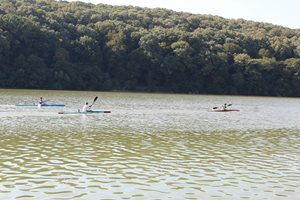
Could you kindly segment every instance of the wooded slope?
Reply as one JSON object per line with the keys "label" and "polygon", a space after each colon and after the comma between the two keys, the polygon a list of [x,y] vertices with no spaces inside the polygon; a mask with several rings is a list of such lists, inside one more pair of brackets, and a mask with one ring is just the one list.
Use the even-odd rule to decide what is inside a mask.
{"label": "wooded slope", "polygon": [[300,31],[270,24],[243,20],[230,20],[215,16],[189,14],[163,9],[152,9],[122,6],[97,5],[78,2],[69,2],[49,0],[1,0],[0,9],[0,87],[5,88],[73,89],[80,90],[109,90],[150,91],[192,93],[255,95],[300,96]]}

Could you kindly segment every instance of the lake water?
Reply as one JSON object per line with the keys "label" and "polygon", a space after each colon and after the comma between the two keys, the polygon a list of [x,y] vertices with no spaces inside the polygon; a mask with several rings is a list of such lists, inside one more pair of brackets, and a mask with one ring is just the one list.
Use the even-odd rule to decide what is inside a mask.
{"label": "lake water", "polygon": [[[235,96],[186,95],[164,94],[84,92],[76,91],[12,90],[0,90],[0,199],[138,199],[275,199],[300,199],[300,98],[245,97]],[[95,96],[99,97],[92,108],[96,109],[111,110],[110,114],[68,115],[58,115],[59,111],[78,111],[86,101],[92,102]],[[67,107],[16,107],[15,104],[34,103],[41,95],[51,103],[64,103]],[[208,111],[213,107],[224,103],[232,103],[231,109],[239,109],[241,112],[214,113]]]}

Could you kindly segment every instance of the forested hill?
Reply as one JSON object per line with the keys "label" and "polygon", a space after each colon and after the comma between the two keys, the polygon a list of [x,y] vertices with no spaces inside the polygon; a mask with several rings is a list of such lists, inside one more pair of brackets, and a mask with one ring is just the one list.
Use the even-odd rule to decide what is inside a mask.
{"label": "forested hill", "polygon": [[0,88],[28,88],[51,89],[150,91],[192,93],[292,96],[300,96],[300,30],[295,30],[276,25],[243,20],[230,20],[215,16],[190,14],[163,9],[152,9],[123,6],[96,5],[78,2],[69,2],[50,0],[1,0],[0,9]]}

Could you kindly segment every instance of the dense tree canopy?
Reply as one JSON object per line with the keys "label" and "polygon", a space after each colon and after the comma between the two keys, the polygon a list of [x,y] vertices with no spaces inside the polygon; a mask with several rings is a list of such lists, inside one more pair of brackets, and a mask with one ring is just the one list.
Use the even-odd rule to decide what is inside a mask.
{"label": "dense tree canopy", "polygon": [[300,96],[300,31],[270,24],[243,20],[230,20],[215,16],[190,14],[163,9],[151,9],[128,6],[112,6],[101,4],[97,5],[79,2],[70,2],[50,0],[0,0],[0,88],[29,88],[52,89],[154,91],[171,92],[225,94],[289,96]]}

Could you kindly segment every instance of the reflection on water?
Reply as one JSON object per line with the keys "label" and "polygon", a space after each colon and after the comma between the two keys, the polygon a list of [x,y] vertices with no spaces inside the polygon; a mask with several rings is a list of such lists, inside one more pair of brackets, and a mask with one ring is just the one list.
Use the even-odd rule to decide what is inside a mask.
{"label": "reflection on water", "polygon": [[[13,103],[18,103],[24,94],[19,91],[0,91],[1,96],[0,117],[0,199],[201,199],[297,199],[300,195],[300,130],[297,118],[299,111],[299,102],[294,99],[288,99],[264,98],[223,97],[188,95],[154,95],[107,93],[89,93],[90,100],[96,95],[101,97],[94,107],[113,110],[111,114],[80,116],[67,116],[57,114],[62,108],[41,109],[35,108],[18,108],[4,103],[8,98]],[[71,111],[80,108],[88,93],[53,92],[58,103],[69,104],[62,110]],[[213,104],[219,104],[229,98],[233,98],[241,113],[212,113],[206,111]],[[33,91],[28,94],[28,99],[40,96]],[[279,104],[291,112],[283,112]],[[275,115],[279,108],[280,113]]]}

